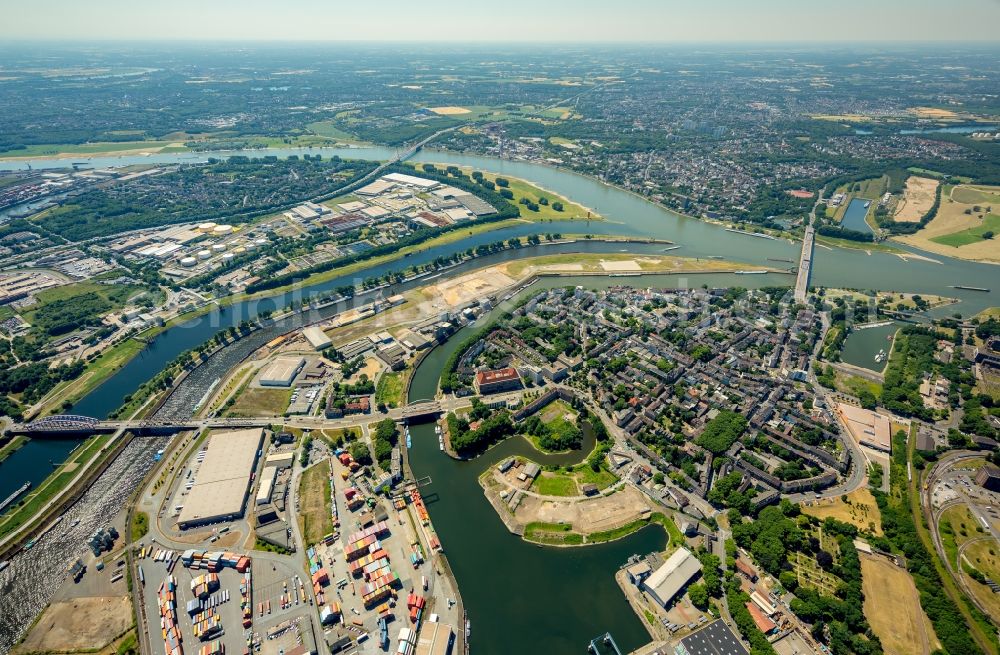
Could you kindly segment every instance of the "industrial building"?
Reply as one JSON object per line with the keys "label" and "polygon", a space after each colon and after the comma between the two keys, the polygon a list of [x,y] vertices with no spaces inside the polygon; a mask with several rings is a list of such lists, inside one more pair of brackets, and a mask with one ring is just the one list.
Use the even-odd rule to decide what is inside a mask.
{"label": "industrial building", "polygon": [[977,472],[975,479],[976,484],[990,491],[1000,491],[1000,469],[991,464],[987,463]]}
{"label": "industrial building", "polygon": [[677,595],[693,578],[701,572],[702,566],[700,561],[686,548],[679,548],[655,571],[642,583],[643,587],[657,603],[664,607],[668,606]]}
{"label": "industrial building", "polygon": [[323,350],[329,347],[332,343],[330,339],[323,330],[315,326],[310,326],[303,329],[303,336],[308,340],[312,347],[317,350]]}
{"label": "industrial building", "polygon": [[478,393],[484,395],[520,389],[521,385],[520,377],[517,372],[513,367],[508,367],[495,370],[477,372],[475,378],[475,387]]}
{"label": "industrial building", "polygon": [[416,655],[448,655],[451,651],[451,647],[453,640],[453,632],[452,627],[446,624],[438,622],[426,622],[422,625],[417,642],[415,652]]}
{"label": "industrial building", "polygon": [[178,524],[182,529],[198,525],[233,519],[243,515],[250,485],[250,477],[255,467],[263,441],[264,428],[250,428],[233,431],[212,433],[205,451],[205,455],[196,475],[194,482],[180,513]]}
{"label": "industrial building", "polygon": [[264,468],[261,474],[255,504],[258,505],[264,505],[270,502],[271,496],[273,489],[277,472],[277,467],[269,466]]}
{"label": "industrial building", "polygon": [[305,365],[305,359],[302,357],[279,357],[269,364],[260,375],[259,382],[261,386],[282,387],[290,387],[295,378]]}
{"label": "industrial building", "polygon": [[726,623],[721,618],[684,638],[676,645],[674,651],[678,655],[749,655],[747,650]]}

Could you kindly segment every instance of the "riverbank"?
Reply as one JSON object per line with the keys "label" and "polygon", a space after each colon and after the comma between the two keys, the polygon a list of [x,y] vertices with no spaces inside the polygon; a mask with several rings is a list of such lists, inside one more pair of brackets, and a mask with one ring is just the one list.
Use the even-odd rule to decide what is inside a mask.
{"label": "riverbank", "polygon": [[0,463],[4,462],[12,454],[28,442],[28,438],[22,435],[18,435],[13,437],[10,441],[0,448]]}

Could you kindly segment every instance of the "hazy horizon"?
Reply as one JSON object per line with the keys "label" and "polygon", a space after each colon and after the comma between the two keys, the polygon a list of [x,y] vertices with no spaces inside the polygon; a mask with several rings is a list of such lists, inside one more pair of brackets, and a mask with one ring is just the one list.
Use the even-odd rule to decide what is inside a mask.
{"label": "hazy horizon", "polygon": [[414,3],[403,0],[385,0],[376,6],[304,0],[276,3],[259,0],[176,1],[169,3],[135,3],[122,0],[97,0],[87,3],[64,0],[39,0],[9,13],[0,28],[0,37],[8,41],[67,42],[141,41],[172,42],[222,41],[227,42],[423,43],[696,44],[780,44],[843,43],[847,44],[998,43],[994,27],[1000,20],[1000,0],[955,0],[946,8],[925,0],[844,0],[834,8],[816,0],[706,0],[697,4],[665,0],[621,0],[613,5],[595,0],[555,0],[545,3],[514,0],[491,6],[461,5],[435,0]]}

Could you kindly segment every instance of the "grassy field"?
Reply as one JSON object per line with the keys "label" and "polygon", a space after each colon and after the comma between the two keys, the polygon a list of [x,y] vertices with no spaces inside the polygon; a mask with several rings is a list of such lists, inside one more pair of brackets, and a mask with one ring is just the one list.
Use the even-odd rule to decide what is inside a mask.
{"label": "grassy field", "polygon": [[[1000,545],[994,539],[985,539],[969,545],[963,553],[964,557],[962,564],[974,568],[991,580],[1000,580]],[[990,611],[990,616],[1000,616],[1000,595],[994,593],[987,585],[977,582],[967,574],[962,572],[970,588],[977,597]]]}
{"label": "grassy field", "polygon": [[376,403],[383,403],[387,406],[392,407],[397,407],[404,404],[403,394],[405,389],[407,379],[409,374],[406,370],[401,372],[386,372],[380,378],[376,387],[375,398]]}
{"label": "grassy field", "polygon": [[874,497],[868,488],[862,487],[847,495],[846,502],[841,497],[812,501],[802,507],[803,513],[822,519],[832,517],[840,521],[854,525],[860,530],[871,532],[877,536],[882,536],[881,517]]}
{"label": "grassy field", "polygon": [[897,240],[931,252],[969,260],[982,260],[1000,262],[1000,249],[994,241],[981,238],[984,232],[991,231],[1000,234],[1000,216],[990,211],[991,205],[987,203],[967,202],[960,201],[995,195],[1000,196],[1000,187],[969,187],[946,184],[941,190],[941,203],[935,218],[915,234],[894,238]]}
{"label": "grassy field", "polygon": [[983,529],[975,519],[966,505],[957,505],[947,509],[942,513],[939,525],[941,536],[941,540],[949,561],[954,565],[957,560],[957,551],[961,545],[973,538],[981,536]]}
{"label": "grassy field", "polygon": [[71,155],[75,154],[86,155],[93,155],[131,151],[143,151],[156,152],[165,147],[172,145],[170,141],[148,141],[97,142],[82,144],[50,144],[30,145],[23,149],[0,151],[0,158],[15,158],[55,156],[62,154]]}
{"label": "grassy field", "polygon": [[331,516],[331,501],[329,479],[331,470],[329,460],[325,460],[306,470],[301,477],[299,495],[300,503],[299,520],[303,538],[306,544],[311,545],[318,543],[323,537],[333,531],[333,524]]}
{"label": "grassy field", "polygon": [[333,121],[318,121],[306,125],[306,127],[317,135],[323,137],[336,141],[354,143],[362,143],[357,137],[337,127]]}
{"label": "grassy field", "polygon": [[765,268],[738,264],[721,260],[691,258],[661,255],[634,255],[627,253],[574,253],[570,254],[548,255],[515,261],[503,267],[508,275],[515,278],[535,272],[563,272],[567,273],[582,272],[611,273],[616,271],[633,270],[637,272],[660,273],[730,271],[735,269],[752,270]]}
{"label": "grassy field", "polygon": [[858,396],[862,390],[867,390],[877,397],[880,397],[882,390],[882,385],[876,382],[840,371],[835,369],[834,386],[840,392]]}
{"label": "grassy field", "polygon": [[289,405],[292,389],[272,389],[256,388],[248,388],[241,393],[234,404],[227,410],[226,416],[237,417],[274,416],[283,414]]}
{"label": "grassy field", "polygon": [[[511,202],[520,208],[522,217],[531,220],[564,220],[586,218],[593,220],[600,220],[600,215],[558,194],[544,190],[522,179],[484,172],[484,178],[495,183],[497,177],[503,177],[509,181],[509,189],[514,196]],[[545,198],[549,201],[549,205],[540,205],[537,212],[531,211],[527,206],[520,204],[522,198],[537,203],[541,198]],[[561,202],[564,208],[561,212],[552,208],[552,202]],[[464,172],[469,173],[473,169],[465,167]]]}
{"label": "grassy field", "polygon": [[113,311],[124,307],[130,298],[134,297],[143,288],[138,286],[120,285],[108,285],[91,282],[80,282],[44,290],[36,294],[36,303],[25,310],[22,314],[26,320],[33,323],[36,313],[46,305],[56,302],[70,301],[85,294],[94,293],[112,306],[108,311]]}
{"label": "grassy field", "polygon": [[542,495],[553,496],[575,496],[580,494],[575,480],[568,475],[544,472],[532,483],[531,490]]}
{"label": "grassy field", "polygon": [[886,655],[926,655],[939,646],[929,620],[920,606],[918,594],[912,579],[905,570],[883,558],[861,555],[862,582],[864,597],[864,613],[874,631],[880,638]]}
{"label": "grassy field", "polygon": [[570,524],[536,522],[527,524],[523,536],[524,540],[550,545],[579,545],[583,543],[583,535],[573,532]]}
{"label": "grassy field", "polygon": [[991,205],[1000,205],[1000,188],[993,186],[958,185],[952,190],[951,197],[957,202],[968,204]]}
{"label": "grassy field", "polygon": [[603,467],[599,470],[595,472],[585,463],[579,465],[573,470],[578,484],[586,484],[590,483],[594,484],[601,490],[608,488],[621,479],[616,475]]}
{"label": "grassy field", "polygon": [[137,542],[143,538],[148,533],[149,527],[149,518],[147,513],[138,510],[134,512],[132,523],[130,530],[130,541],[133,543]]}
{"label": "grassy field", "polygon": [[[994,214],[988,214],[978,226],[970,227],[960,231],[932,238],[931,240],[940,244],[956,248],[980,242],[984,240],[983,234],[989,230],[1000,237],[1000,215]],[[1000,245],[995,246],[1000,252]]]}

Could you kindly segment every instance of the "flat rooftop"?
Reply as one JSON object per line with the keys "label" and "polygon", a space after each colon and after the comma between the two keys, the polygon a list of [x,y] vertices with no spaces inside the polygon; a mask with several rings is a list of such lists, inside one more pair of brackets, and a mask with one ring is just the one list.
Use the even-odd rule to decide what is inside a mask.
{"label": "flat rooftop", "polygon": [[261,384],[267,384],[289,386],[300,368],[304,365],[304,358],[300,357],[279,357],[265,367],[259,378]]}
{"label": "flat rooftop", "polygon": [[251,474],[263,441],[263,428],[249,428],[234,431],[216,432],[210,435],[204,458],[195,477],[195,481],[188,495],[178,520],[179,525],[205,523],[242,513],[249,489]]}
{"label": "flat rooftop", "polygon": [[687,655],[748,655],[748,651],[740,642],[723,620],[719,619],[681,640],[678,649],[682,646]]}
{"label": "flat rooftop", "polygon": [[845,403],[839,403],[836,408],[852,435],[857,442],[863,445],[887,452],[891,452],[891,428],[889,418],[878,413]]}

